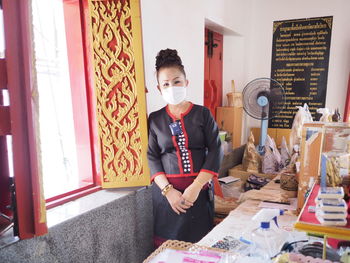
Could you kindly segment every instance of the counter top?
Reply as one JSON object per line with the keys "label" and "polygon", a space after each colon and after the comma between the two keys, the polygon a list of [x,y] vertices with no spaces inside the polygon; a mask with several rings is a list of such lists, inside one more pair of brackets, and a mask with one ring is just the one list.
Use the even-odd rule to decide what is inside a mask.
{"label": "counter top", "polygon": [[[236,238],[239,238],[246,233],[250,234],[250,232],[254,229],[254,225],[251,224],[252,218],[258,211],[263,209],[259,206],[262,200],[247,199],[237,207],[237,208],[230,212],[228,216],[203,238],[196,244],[206,246],[211,246],[219,240],[223,239],[226,236],[232,236]],[[296,222],[297,216],[289,212],[284,215],[279,217],[278,222],[280,227],[288,231],[293,231],[293,224]],[[273,181],[271,181],[259,191],[266,194],[264,200],[269,199],[269,193],[275,197],[279,190],[279,184],[277,184]],[[264,195],[259,194],[259,198]]]}

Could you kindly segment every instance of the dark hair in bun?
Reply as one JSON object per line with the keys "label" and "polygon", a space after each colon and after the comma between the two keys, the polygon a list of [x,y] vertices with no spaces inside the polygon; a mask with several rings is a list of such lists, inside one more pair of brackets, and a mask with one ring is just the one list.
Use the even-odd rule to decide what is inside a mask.
{"label": "dark hair in bun", "polygon": [[162,68],[176,67],[186,76],[184,69],[184,67],[182,64],[181,58],[178,55],[177,50],[173,49],[163,49],[165,50],[160,50],[156,57],[156,64],[155,64],[157,72],[157,78],[158,76],[159,70]]}

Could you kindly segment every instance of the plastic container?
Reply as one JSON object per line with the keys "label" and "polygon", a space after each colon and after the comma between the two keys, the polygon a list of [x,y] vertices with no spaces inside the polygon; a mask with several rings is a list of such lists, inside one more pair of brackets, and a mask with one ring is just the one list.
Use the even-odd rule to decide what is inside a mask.
{"label": "plastic container", "polygon": [[318,198],[325,199],[342,199],[344,196],[344,191],[342,187],[324,187],[326,188],[321,188],[319,189]]}
{"label": "plastic container", "polygon": [[222,143],[225,141],[227,133],[226,131],[219,131],[219,136]]}
{"label": "plastic container", "polygon": [[282,236],[280,232],[270,228],[270,222],[261,222],[261,223],[260,227],[252,232],[251,239],[256,245],[266,252],[269,256],[270,257],[272,257],[279,253],[282,246],[284,242],[284,236]]}

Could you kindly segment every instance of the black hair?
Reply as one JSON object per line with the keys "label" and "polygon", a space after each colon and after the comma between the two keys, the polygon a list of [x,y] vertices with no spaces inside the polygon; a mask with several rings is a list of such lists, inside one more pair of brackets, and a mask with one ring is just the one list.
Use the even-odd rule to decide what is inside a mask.
{"label": "black hair", "polygon": [[160,69],[163,68],[175,67],[179,69],[184,75],[186,78],[186,74],[181,59],[178,55],[177,50],[167,48],[169,49],[160,50],[157,55],[156,58],[156,65],[155,63],[157,73],[157,77],[158,79],[158,74]]}

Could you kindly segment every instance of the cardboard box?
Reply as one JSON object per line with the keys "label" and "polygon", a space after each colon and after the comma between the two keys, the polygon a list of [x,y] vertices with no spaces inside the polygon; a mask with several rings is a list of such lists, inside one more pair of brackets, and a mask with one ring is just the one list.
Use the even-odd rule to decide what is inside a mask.
{"label": "cardboard box", "polygon": [[232,147],[235,148],[241,146],[242,120],[242,110],[244,110],[240,107],[217,107],[216,110],[216,121],[220,130],[228,131],[226,132],[230,133],[230,135],[232,139]]}
{"label": "cardboard box", "polygon": [[[275,140],[277,147],[280,147],[282,141],[282,137],[286,137],[285,138],[287,142],[287,146],[289,143],[289,137],[292,129],[269,128],[268,129],[268,135]],[[253,133],[255,141],[256,146],[257,145],[259,144],[260,134],[260,128],[256,127],[252,127],[251,130],[252,134]]]}

